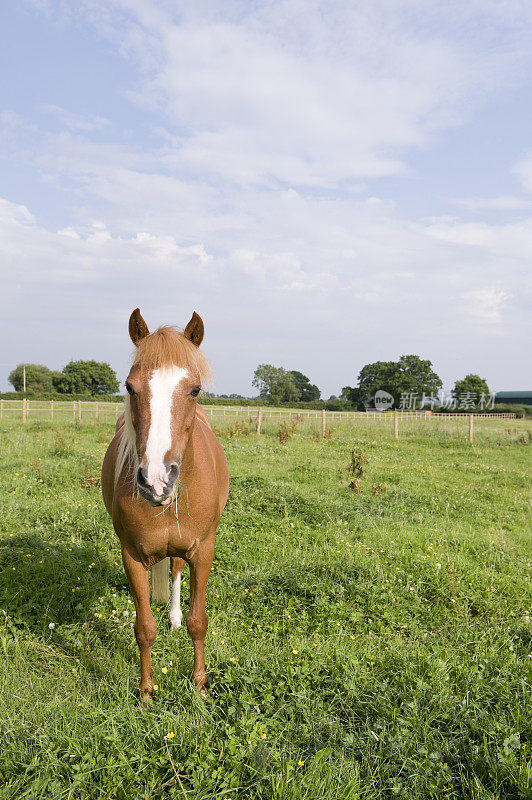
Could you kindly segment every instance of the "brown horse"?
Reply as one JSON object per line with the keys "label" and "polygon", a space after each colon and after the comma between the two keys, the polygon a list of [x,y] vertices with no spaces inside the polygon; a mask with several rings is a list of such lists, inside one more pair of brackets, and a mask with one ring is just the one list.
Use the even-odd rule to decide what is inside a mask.
{"label": "brown horse", "polygon": [[126,381],[125,412],[117,423],[115,435],[105,455],[102,470],[102,490],[104,501],[121,544],[123,562],[136,608],[135,635],[140,652],[141,670],[140,692],[143,702],[153,696],[154,684],[151,669],[151,650],[156,637],[156,623],[150,608],[148,569],[152,568],[152,596],[156,574],[168,594],[168,555],[172,566],[172,600],[169,615],[172,630],[181,625],[180,594],[181,573],[186,560],[190,570],[190,609],[186,619],[188,632],[194,644],[193,680],[202,693],[207,683],[204,653],[204,642],[208,623],[205,607],[206,586],[213,559],[215,532],[228,496],[229,478],[227,462],[223,450],[196,401],[202,385],[209,375],[208,363],[200,348],[205,326],[195,311],[183,333],[171,327],[158,328],[152,335],[137,308],[129,319],[129,333],[137,349],[131,370]]}

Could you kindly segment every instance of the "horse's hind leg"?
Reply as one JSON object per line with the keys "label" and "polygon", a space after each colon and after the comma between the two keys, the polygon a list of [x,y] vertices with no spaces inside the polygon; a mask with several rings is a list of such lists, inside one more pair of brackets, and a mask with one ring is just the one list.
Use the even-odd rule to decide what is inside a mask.
{"label": "horse's hind leg", "polygon": [[141,700],[143,704],[148,698],[153,698],[154,684],[151,668],[151,650],[156,637],[157,626],[150,607],[148,571],[131,557],[125,548],[122,548],[122,559],[135,605],[136,615],[134,628],[136,640],[140,651],[141,672],[140,691]]}
{"label": "horse's hind leg", "polygon": [[178,557],[171,557],[172,585],[172,592],[171,603],[169,613],[169,618],[171,630],[175,630],[181,626],[182,617],[180,602],[181,576],[185,561]]}

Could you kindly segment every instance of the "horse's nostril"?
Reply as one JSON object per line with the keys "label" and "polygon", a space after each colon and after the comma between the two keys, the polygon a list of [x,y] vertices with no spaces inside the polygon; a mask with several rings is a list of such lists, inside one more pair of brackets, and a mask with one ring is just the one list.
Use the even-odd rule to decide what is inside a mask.
{"label": "horse's nostril", "polygon": [[136,478],[139,485],[140,486],[144,488],[148,488],[148,485],[144,473],[143,468],[139,467]]}
{"label": "horse's nostril", "polygon": [[169,483],[173,483],[176,481],[179,474],[179,465],[175,462],[170,465],[169,470]]}
{"label": "horse's nostril", "polygon": [[151,495],[158,496],[167,496],[171,494],[178,479],[180,469],[180,465],[174,462],[166,467],[166,477],[157,477],[152,483],[148,478],[147,469],[140,467],[137,471],[136,476],[137,484],[140,490],[147,492]]}

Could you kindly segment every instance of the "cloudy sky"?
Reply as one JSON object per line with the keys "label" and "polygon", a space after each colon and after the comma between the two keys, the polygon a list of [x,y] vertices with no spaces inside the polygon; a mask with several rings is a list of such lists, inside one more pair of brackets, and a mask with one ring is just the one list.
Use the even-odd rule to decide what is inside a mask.
{"label": "cloudy sky", "polygon": [[131,309],[139,305],[150,328],[165,322],[185,325],[194,309],[203,316],[206,328],[205,350],[215,366],[215,391],[250,394],[254,368],[263,361],[305,372],[328,396],[355,382],[362,365],[412,352],[430,358],[447,387],[472,370],[487,379],[491,389],[531,389],[527,370],[532,249],[532,4],[526,0],[365,0],[226,0],[222,2],[156,0],[3,0],[0,12],[0,263],[2,273],[0,388],[7,389],[7,373],[19,362],[31,360],[57,369],[73,358],[108,360],[123,379],[131,352],[126,326]]}

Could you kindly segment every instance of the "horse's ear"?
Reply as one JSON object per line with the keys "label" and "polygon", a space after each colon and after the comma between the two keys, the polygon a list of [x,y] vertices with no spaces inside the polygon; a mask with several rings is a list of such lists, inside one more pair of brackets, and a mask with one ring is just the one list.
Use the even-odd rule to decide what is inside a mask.
{"label": "horse's ear", "polygon": [[149,334],[149,329],[140,312],[139,308],[136,308],[132,313],[129,320],[129,333],[132,340],[136,346],[139,342]]}
{"label": "horse's ear", "polygon": [[195,345],[199,348],[204,336],[204,325],[200,316],[194,311],[193,314],[184,331],[184,336],[190,340]]}

